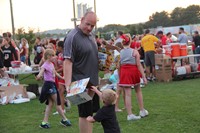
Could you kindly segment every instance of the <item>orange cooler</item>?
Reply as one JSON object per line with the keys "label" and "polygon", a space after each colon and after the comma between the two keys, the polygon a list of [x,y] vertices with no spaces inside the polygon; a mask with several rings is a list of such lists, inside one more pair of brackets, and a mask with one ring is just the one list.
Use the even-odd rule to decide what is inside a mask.
{"label": "orange cooler", "polygon": [[180,44],[178,43],[173,43],[169,44],[171,45],[171,50],[172,48],[171,55],[173,57],[179,57],[180,55]]}
{"label": "orange cooler", "polygon": [[183,43],[184,44],[180,44],[180,56],[187,56],[188,52],[187,54],[187,44]]}

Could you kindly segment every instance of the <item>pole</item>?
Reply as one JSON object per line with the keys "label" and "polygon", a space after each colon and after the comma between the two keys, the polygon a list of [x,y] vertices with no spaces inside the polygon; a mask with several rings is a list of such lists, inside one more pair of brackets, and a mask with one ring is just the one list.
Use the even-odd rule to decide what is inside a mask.
{"label": "pole", "polygon": [[[96,15],[96,0],[94,0],[94,11]],[[95,29],[95,34],[97,31],[97,24],[96,22]]]}
{"label": "pole", "polygon": [[76,27],[76,20],[75,7],[75,0],[73,0],[73,14],[74,18],[73,19],[74,23],[74,27]]}
{"label": "pole", "polygon": [[14,24],[13,11],[12,4],[12,0],[10,0],[10,7],[11,15],[12,27],[12,31],[13,37],[12,35],[14,41],[15,39],[15,29]]}

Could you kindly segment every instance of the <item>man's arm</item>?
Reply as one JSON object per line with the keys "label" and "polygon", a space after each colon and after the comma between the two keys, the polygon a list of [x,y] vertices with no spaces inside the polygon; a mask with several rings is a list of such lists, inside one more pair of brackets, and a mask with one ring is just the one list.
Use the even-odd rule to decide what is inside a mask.
{"label": "man's arm", "polygon": [[63,64],[63,68],[65,83],[66,91],[69,92],[70,92],[69,87],[71,82],[72,74],[72,66],[73,64],[71,60],[69,59],[65,59]]}

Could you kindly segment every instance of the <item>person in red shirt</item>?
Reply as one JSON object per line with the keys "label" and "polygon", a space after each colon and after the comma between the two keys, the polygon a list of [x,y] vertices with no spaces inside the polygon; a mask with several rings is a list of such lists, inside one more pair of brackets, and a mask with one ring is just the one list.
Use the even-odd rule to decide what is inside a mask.
{"label": "person in red shirt", "polygon": [[134,49],[138,50],[142,47],[139,45],[141,45],[139,41],[138,40],[137,36],[135,35],[132,36],[132,41],[130,47]]}
{"label": "person in red shirt", "polygon": [[129,42],[130,41],[128,37],[121,31],[118,31],[119,38],[123,39],[122,40],[122,43],[125,44]]}
{"label": "person in red shirt", "polygon": [[163,34],[163,31],[158,31],[157,35],[161,41],[162,46],[163,45],[167,45],[166,44],[167,37]]}

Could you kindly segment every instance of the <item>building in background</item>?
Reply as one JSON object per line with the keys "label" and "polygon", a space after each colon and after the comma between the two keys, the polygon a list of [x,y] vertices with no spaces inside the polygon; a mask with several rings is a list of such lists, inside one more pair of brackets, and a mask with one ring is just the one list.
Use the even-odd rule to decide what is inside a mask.
{"label": "building in background", "polygon": [[87,3],[83,4],[84,3],[81,3],[77,4],[77,20],[80,20],[86,12],[91,11],[92,11],[92,7],[89,7]]}

